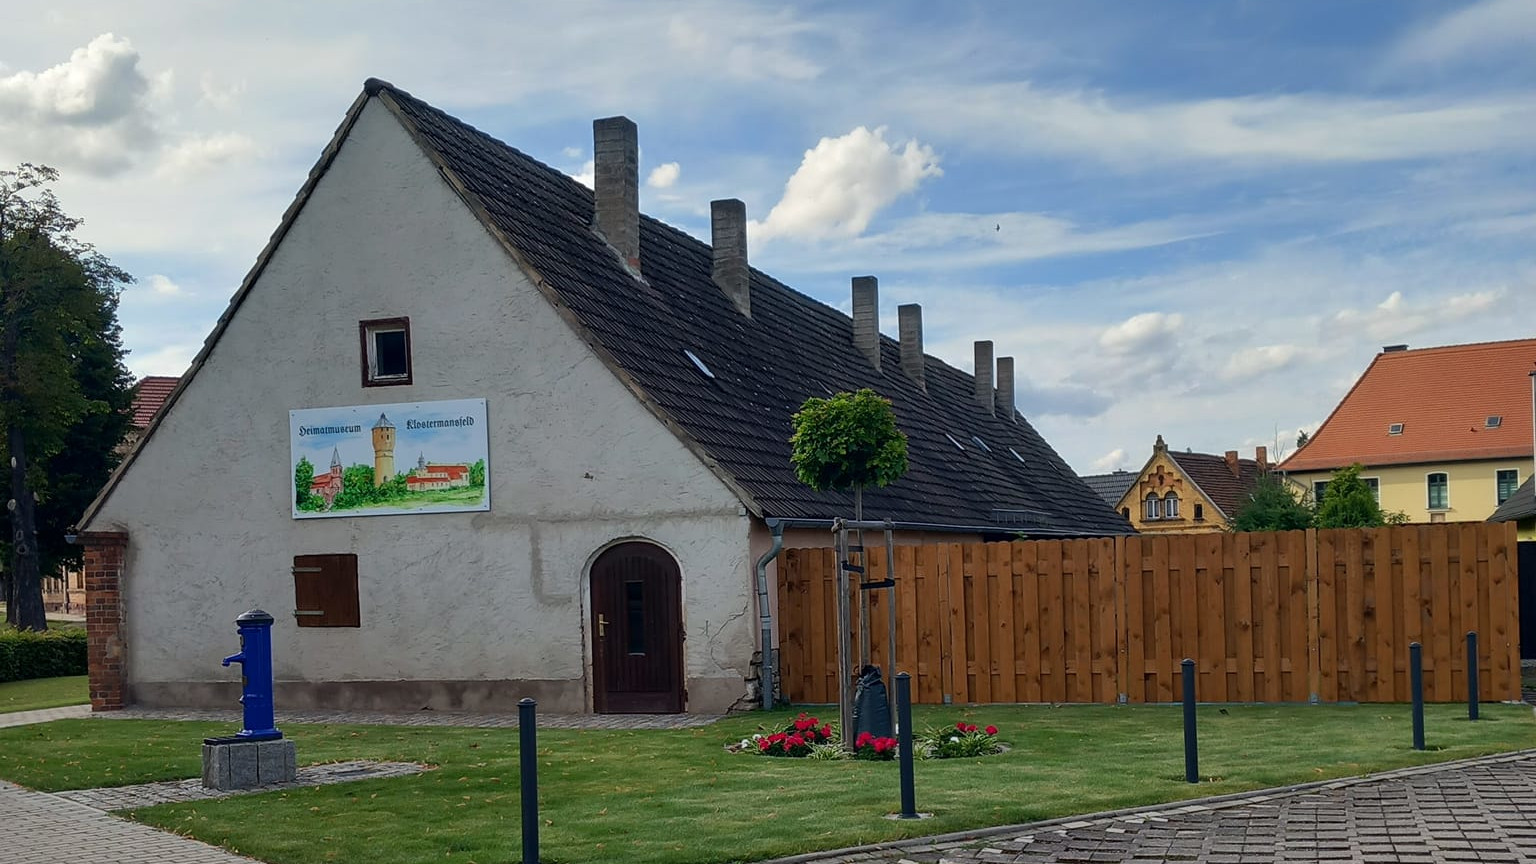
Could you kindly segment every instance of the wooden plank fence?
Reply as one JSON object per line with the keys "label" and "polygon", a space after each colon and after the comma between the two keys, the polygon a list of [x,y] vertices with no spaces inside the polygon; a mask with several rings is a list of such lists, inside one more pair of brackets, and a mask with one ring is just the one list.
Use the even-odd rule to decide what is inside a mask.
{"label": "wooden plank fence", "polygon": [[[1520,698],[1518,583],[1514,524],[1454,523],[1379,528],[900,546],[896,550],[897,668],[914,674],[913,699],[923,703],[1098,702],[1169,702],[1181,699],[1180,660],[1193,658],[1201,701],[1262,702],[1402,702],[1409,698],[1408,645],[1422,642],[1426,700],[1457,701],[1466,696],[1465,633],[1478,631],[1481,699]],[[787,549],[779,559],[780,674],[784,695],[794,703],[837,701],[836,560],[832,549]],[[887,668],[887,591],[874,591],[871,623],[873,663]],[[886,579],[885,556],[871,554],[869,579]]]}

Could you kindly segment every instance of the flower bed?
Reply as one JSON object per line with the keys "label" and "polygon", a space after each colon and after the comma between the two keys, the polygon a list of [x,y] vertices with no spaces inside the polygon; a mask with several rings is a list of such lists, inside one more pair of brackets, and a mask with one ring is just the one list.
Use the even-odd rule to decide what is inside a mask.
{"label": "flower bed", "polygon": [[997,726],[989,725],[983,728],[960,721],[951,727],[926,730],[914,739],[914,750],[924,758],[937,759],[966,758],[996,754],[1003,751],[1004,747],[997,737]]}
{"label": "flower bed", "polygon": [[752,740],[760,753],[767,756],[797,758],[803,758],[811,755],[819,745],[833,744],[834,740],[830,724],[824,724],[815,717],[802,712],[791,725],[783,731],[766,735],[754,735]]}

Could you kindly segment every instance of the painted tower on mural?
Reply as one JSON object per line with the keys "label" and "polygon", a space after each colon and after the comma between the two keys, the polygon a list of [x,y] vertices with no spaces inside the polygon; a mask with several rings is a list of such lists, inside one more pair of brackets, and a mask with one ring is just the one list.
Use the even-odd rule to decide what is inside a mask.
{"label": "painted tower on mural", "polygon": [[381,486],[394,478],[395,474],[394,454],[396,433],[396,427],[382,412],[379,419],[372,427],[372,440],[374,451],[374,486]]}

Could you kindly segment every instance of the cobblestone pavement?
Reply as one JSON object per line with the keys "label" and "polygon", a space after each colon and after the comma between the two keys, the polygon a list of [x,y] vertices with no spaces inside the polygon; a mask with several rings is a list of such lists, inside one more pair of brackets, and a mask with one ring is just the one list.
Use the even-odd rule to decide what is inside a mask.
{"label": "cobblestone pavement", "polygon": [[101,811],[52,795],[31,791],[0,780],[0,822],[6,830],[2,860],[45,862],[79,861],[94,864],[251,864],[251,860],[199,842],[113,817]]}
{"label": "cobblestone pavement", "polygon": [[170,803],[182,803],[291,788],[307,787],[362,780],[401,777],[422,773],[427,767],[415,763],[383,762],[357,760],[351,761],[299,767],[295,782],[273,784],[246,790],[218,790],[204,787],[200,778],[117,787],[59,792],[56,796],[103,811],[124,810]]}
{"label": "cobblestone pavement", "polygon": [[1200,862],[1204,864],[1258,864],[1262,862],[1343,861],[1370,864],[1448,864],[1452,862],[1536,862],[1536,750],[1521,753],[1322,784],[1291,792],[1265,793],[1023,826],[980,839],[955,835],[781,860],[801,864],[1059,864],[1086,862]]}
{"label": "cobblestone pavement", "polygon": [[[398,712],[338,711],[286,711],[279,709],[277,713],[277,723],[314,724],[364,724],[424,727],[438,726],[492,728],[517,728],[518,714],[499,714],[433,711]],[[686,714],[624,714],[616,715],[578,714],[539,714],[538,728],[608,730],[661,730],[690,728],[708,725],[722,719],[722,715]],[[242,718],[239,709],[222,710],[167,709],[133,707],[121,710],[95,713],[93,717],[105,719],[143,719],[240,723]]]}
{"label": "cobblestone pavement", "polygon": [[55,720],[84,717],[92,713],[89,704],[63,707],[20,712],[0,713],[0,728],[4,728],[48,722]]}

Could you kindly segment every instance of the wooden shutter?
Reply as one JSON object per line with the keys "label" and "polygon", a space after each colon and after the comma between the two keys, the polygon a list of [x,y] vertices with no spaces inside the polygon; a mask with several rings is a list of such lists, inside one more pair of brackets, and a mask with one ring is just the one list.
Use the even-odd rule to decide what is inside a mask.
{"label": "wooden shutter", "polygon": [[357,558],[356,554],[328,554],[324,555],[300,555],[293,558],[293,571],[295,594],[295,620],[299,627],[360,627]]}

